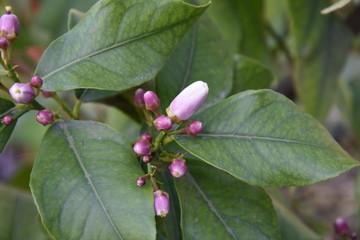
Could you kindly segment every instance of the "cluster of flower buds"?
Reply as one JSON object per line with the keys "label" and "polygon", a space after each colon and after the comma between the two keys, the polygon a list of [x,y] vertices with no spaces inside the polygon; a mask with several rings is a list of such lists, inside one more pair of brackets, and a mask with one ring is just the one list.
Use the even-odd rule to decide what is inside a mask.
{"label": "cluster of flower buds", "polygon": [[11,12],[12,8],[8,6],[5,8],[6,12],[6,13],[1,16],[0,19],[0,36],[6,39],[6,40],[10,41],[16,38],[18,34],[19,28],[19,21],[16,15],[12,14]]}
{"label": "cluster of flower buds", "polygon": [[[349,226],[346,219],[344,218],[337,218],[334,222],[333,226],[336,234],[342,239],[356,240],[357,238],[357,234],[354,232],[350,232]],[[336,236],[335,239],[337,239]]]}
{"label": "cluster of flower buds", "polygon": [[[181,124],[188,120],[200,107],[206,98],[208,93],[208,87],[206,83],[201,81],[197,81],[186,88],[174,99],[166,110],[167,116],[160,113],[160,106],[161,102],[156,93],[152,91],[146,91],[140,88],[135,93],[135,105],[143,110],[150,128],[153,127],[159,132],[156,137],[147,133],[143,133],[140,140],[135,143],[133,147],[135,154],[141,157],[144,163],[149,163],[155,155],[155,165],[158,160],[167,162],[171,162],[168,167],[171,175],[177,178],[184,176],[187,171],[186,160],[179,154],[170,154],[169,157],[156,159],[156,156],[162,156],[155,153],[161,150],[160,145],[164,145],[167,139],[171,139],[171,135],[185,133],[191,136],[194,136],[200,133],[202,129],[202,122],[198,121],[193,121],[189,123],[184,127],[180,129],[171,131],[174,123]],[[146,178],[151,177],[154,190],[154,206],[156,215],[165,217],[169,210],[169,196],[166,192],[159,190],[154,179],[155,172],[149,174],[139,177],[135,183],[139,186],[144,186],[146,183]],[[156,116],[154,120],[151,112]]]}

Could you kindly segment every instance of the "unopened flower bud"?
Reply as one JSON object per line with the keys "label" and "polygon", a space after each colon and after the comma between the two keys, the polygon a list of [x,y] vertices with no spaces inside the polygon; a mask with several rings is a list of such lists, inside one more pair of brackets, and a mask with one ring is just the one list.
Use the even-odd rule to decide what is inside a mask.
{"label": "unopened flower bud", "polygon": [[349,235],[349,236],[351,240],[356,240],[357,238],[357,234],[354,232]]}
{"label": "unopened flower bud", "polygon": [[135,153],[136,154],[140,156],[145,156],[150,155],[151,151],[151,146],[149,142],[142,140],[137,142],[136,142],[134,146],[133,145],[133,149]]}
{"label": "unopened flower bud", "polygon": [[2,37],[0,37],[0,49],[5,50],[7,49],[8,45],[8,40],[6,38]]}
{"label": "unopened flower bud", "polygon": [[5,125],[7,126],[12,124],[14,120],[11,115],[6,115],[2,118],[1,122]]}
{"label": "unopened flower bud", "polygon": [[148,133],[145,133],[141,134],[141,139],[148,142],[151,142],[152,138],[152,136]]}
{"label": "unopened flower bud", "polygon": [[145,157],[144,155],[142,159],[144,163],[146,163],[151,162],[152,158],[152,156],[150,155],[146,155]]}
{"label": "unopened flower bud", "polygon": [[31,85],[35,88],[40,88],[42,86],[43,82],[43,80],[38,76],[33,76],[31,79]]}
{"label": "unopened flower bud", "polygon": [[170,130],[172,127],[172,121],[169,117],[162,115],[160,116],[154,120],[154,123],[153,121],[155,127],[158,131],[163,130]]}
{"label": "unopened flower bud", "polygon": [[54,122],[54,115],[52,111],[45,109],[46,110],[42,110],[38,112],[36,116],[36,120],[40,123],[45,126]]}
{"label": "unopened flower bud", "polygon": [[138,178],[136,182],[137,185],[140,186],[144,186],[146,183],[146,178],[142,177],[138,177]]}
{"label": "unopened flower bud", "polygon": [[11,96],[14,100],[15,102],[24,104],[28,104],[32,102],[35,96],[35,92],[33,88],[29,84],[21,83],[14,83],[9,90],[9,92]]}
{"label": "unopened flower bud", "polygon": [[19,27],[19,21],[16,15],[12,14],[11,13],[11,7],[6,7],[6,14],[2,15],[0,18],[0,35],[8,40],[10,40],[14,39],[18,35]]}
{"label": "unopened flower bud", "polygon": [[187,87],[178,95],[174,99],[166,110],[169,117],[173,119],[175,122],[180,123],[185,121],[189,119],[200,107],[206,98],[208,94],[209,89],[207,83],[201,81],[197,81]]}
{"label": "unopened flower bud", "polygon": [[181,158],[174,160],[169,166],[169,168],[171,175],[177,178],[179,178],[183,176],[187,171],[186,163],[185,159],[182,159]]}
{"label": "unopened flower bud", "polygon": [[144,107],[145,105],[144,97],[145,91],[142,89],[140,88],[136,90],[134,99],[135,103],[136,106],[139,107]]}
{"label": "unopened flower bud", "polygon": [[153,111],[156,111],[160,105],[160,100],[155,92],[151,91],[147,91],[144,95],[144,98],[146,109]]}
{"label": "unopened flower bud", "polygon": [[155,212],[157,216],[165,217],[168,214],[170,206],[169,196],[168,193],[165,192],[160,190],[158,190],[154,192],[154,204]]}
{"label": "unopened flower bud", "polygon": [[334,222],[334,228],[336,232],[340,235],[346,235],[349,231],[349,227],[347,222],[346,219],[342,218],[337,218]]}
{"label": "unopened flower bud", "polygon": [[53,92],[51,92],[40,89],[40,91],[43,96],[43,97],[48,98],[52,96],[53,94]]}
{"label": "unopened flower bud", "polygon": [[194,136],[200,133],[202,129],[202,122],[198,121],[194,121],[190,123],[186,126],[186,133],[191,136]]}

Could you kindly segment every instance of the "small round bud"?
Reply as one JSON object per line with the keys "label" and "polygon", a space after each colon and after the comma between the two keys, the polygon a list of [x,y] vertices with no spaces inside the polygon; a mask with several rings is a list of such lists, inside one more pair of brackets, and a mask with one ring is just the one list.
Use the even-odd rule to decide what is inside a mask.
{"label": "small round bud", "polygon": [[143,156],[145,156],[150,155],[151,151],[151,146],[149,142],[142,140],[137,142],[136,142],[134,146],[133,147],[133,151],[134,151],[136,155]]}
{"label": "small round bud", "polygon": [[12,14],[11,13],[11,7],[6,7],[6,14],[2,15],[0,18],[0,35],[8,40],[10,40],[14,39],[18,35],[19,27],[19,21],[16,15]]}
{"label": "small round bud", "polygon": [[45,126],[54,122],[54,115],[52,111],[45,109],[46,110],[42,110],[38,112],[36,116],[36,120],[40,123]]}
{"label": "small round bud", "polygon": [[144,93],[144,98],[146,109],[153,111],[157,110],[160,105],[160,100],[156,94],[156,93],[152,91],[148,91]]}
{"label": "small round bud", "polygon": [[31,79],[31,85],[35,88],[40,88],[42,86],[43,82],[43,80],[38,76],[33,76]]}
{"label": "small round bud", "polygon": [[1,122],[5,125],[7,126],[12,124],[14,120],[11,115],[6,115],[2,118]]}
{"label": "small round bud", "polygon": [[151,142],[152,138],[152,136],[148,133],[145,133],[141,134],[141,139],[148,142]]}
{"label": "small round bud", "polygon": [[43,97],[48,98],[52,96],[53,94],[53,92],[51,92],[40,89],[40,91],[43,96]]}
{"label": "small round bud", "polygon": [[9,92],[11,96],[14,100],[15,102],[24,104],[28,104],[32,102],[35,96],[35,92],[33,88],[29,84],[21,83],[14,83],[9,90]]}
{"label": "small round bud", "polygon": [[198,121],[194,121],[190,123],[186,126],[186,133],[191,136],[194,136],[200,133],[202,129],[202,122]]}
{"label": "small round bud", "polygon": [[349,230],[349,227],[347,222],[346,219],[342,218],[337,218],[334,222],[334,228],[336,232],[340,235],[344,235],[348,234]]}
{"label": "small round bud", "polygon": [[154,192],[154,206],[155,212],[157,216],[165,217],[168,214],[170,206],[169,196],[168,193],[165,192],[160,190],[158,190]]}
{"label": "small round bud", "polygon": [[142,177],[138,177],[136,183],[138,186],[144,186],[146,183],[146,178]]}
{"label": "small round bud", "polygon": [[172,127],[172,121],[169,117],[162,115],[160,116],[154,120],[154,123],[153,121],[155,127],[158,131],[163,130],[170,130]]}
{"label": "small round bud", "polygon": [[148,156],[143,156],[142,161],[143,159],[144,164],[145,163],[151,162],[152,158],[152,156],[150,155],[146,155]]}
{"label": "small round bud", "polygon": [[187,171],[186,163],[185,159],[175,159],[169,166],[169,168],[171,175],[177,178],[179,178],[183,176]]}
{"label": "small round bud", "polygon": [[349,236],[351,240],[356,240],[357,238],[357,233],[354,232],[349,235]]}
{"label": "small round bud", "polygon": [[8,48],[8,40],[6,38],[2,37],[0,37],[0,49],[5,50]]}
{"label": "small round bud", "polygon": [[136,106],[139,107],[144,107],[145,105],[144,97],[145,91],[146,90],[144,90],[140,88],[136,90],[134,100]]}

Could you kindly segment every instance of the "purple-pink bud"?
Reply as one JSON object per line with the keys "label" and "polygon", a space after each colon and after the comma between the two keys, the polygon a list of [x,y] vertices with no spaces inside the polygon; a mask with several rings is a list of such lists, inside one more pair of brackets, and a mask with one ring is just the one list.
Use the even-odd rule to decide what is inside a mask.
{"label": "purple-pink bud", "polygon": [[174,99],[166,110],[169,117],[171,118],[176,122],[182,122],[188,120],[200,107],[206,98],[208,94],[209,89],[207,83],[202,81],[198,81],[193,83],[187,87],[178,95]]}
{"label": "purple-pink bud", "polygon": [[7,125],[7,126],[12,124],[14,120],[11,115],[6,115],[2,118],[1,122],[5,125]]}
{"label": "purple-pink bud", "polygon": [[137,142],[136,142],[134,146],[133,145],[133,150],[135,153],[136,154],[140,156],[145,156],[150,155],[151,151],[151,146],[149,142],[142,140]]}
{"label": "purple-pink bud", "polygon": [[138,186],[144,186],[146,183],[146,178],[142,177],[138,177],[136,183]]}
{"label": "purple-pink bud", "polygon": [[8,45],[8,40],[6,38],[2,37],[0,37],[0,49],[5,50],[7,49]]}
{"label": "purple-pink bud", "polygon": [[28,104],[32,102],[35,96],[35,92],[33,88],[29,84],[21,83],[14,83],[9,90],[9,92],[11,96],[14,100],[15,102],[24,104]]}
{"label": "purple-pink bud", "polygon": [[155,191],[154,192],[154,204],[155,212],[157,216],[165,217],[168,214],[170,206],[169,196],[166,192],[159,190]]}
{"label": "purple-pink bud", "polygon": [[140,88],[136,90],[134,99],[135,103],[136,106],[139,107],[144,107],[145,105],[144,97],[145,91],[142,89]]}
{"label": "purple-pink bud", "polygon": [[54,115],[52,111],[45,109],[46,110],[42,110],[38,112],[36,116],[36,120],[40,123],[45,126],[54,122]]}
{"label": "purple-pink bud", "polygon": [[153,121],[155,127],[158,131],[163,130],[170,130],[172,127],[172,122],[171,118],[170,118],[166,116],[162,115],[160,116]]}
{"label": "purple-pink bud", "polygon": [[43,82],[43,80],[38,76],[33,76],[31,79],[31,85],[35,88],[40,88],[42,86]]}
{"label": "purple-pink bud", "polygon": [[6,14],[2,15],[0,18],[0,35],[4,37],[8,40],[10,40],[14,39],[18,35],[19,27],[19,21],[16,15],[12,14],[11,13],[11,7],[6,7]]}
{"label": "purple-pink bud", "polygon": [[40,91],[43,96],[43,97],[48,98],[52,96],[53,94],[53,92],[51,92],[40,89]]}
{"label": "purple-pink bud", "polygon": [[349,235],[349,236],[351,240],[356,240],[357,238],[357,234],[354,232]]}
{"label": "purple-pink bud", "polygon": [[146,155],[148,156],[143,156],[142,161],[143,159],[144,164],[145,163],[151,162],[152,158],[152,156],[150,155]]}
{"label": "purple-pink bud", "polygon": [[349,231],[349,227],[347,222],[346,219],[342,218],[337,218],[334,222],[334,228],[336,232],[340,235],[346,235]]}
{"label": "purple-pink bud", "polygon": [[141,134],[141,139],[145,141],[150,142],[152,141],[152,136],[148,133],[145,133]]}
{"label": "purple-pink bud", "polygon": [[155,92],[151,91],[146,91],[144,95],[144,98],[146,109],[153,111],[157,110],[160,105],[160,100]]}
{"label": "purple-pink bud", "polygon": [[192,122],[188,124],[187,123],[186,129],[186,133],[191,136],[194,136],[200,133],[202,129],[202,122],[198,121],[194,121]]}
{"label": "purple-pink bud", "polygon": [[185,159],[182,159],[181,158],[174,160],[169,166],[169,168],[171,175],[177,178],[179,178],[183,176],[187,171],[186,163]]}

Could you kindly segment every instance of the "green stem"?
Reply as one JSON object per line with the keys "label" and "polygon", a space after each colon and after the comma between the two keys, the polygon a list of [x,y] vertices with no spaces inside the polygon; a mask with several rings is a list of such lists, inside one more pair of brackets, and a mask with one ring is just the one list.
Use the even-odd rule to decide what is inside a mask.
{"label": "green stem", "polygon": [[173,135],[182,133],[186,132],[186,128],[182,128],[178,130],[176,130],[174,131],[169,133],[168,135]]}
{"label": "green stem", "polygon": [[165,136],[165,140],[164,138],[162,143],[164,146],[174,141],[175,140],[173,136],[167,136],[166,138]]}
{"label": "green stem", "polygon": [[63,111],[64,110],[71,118],[72,119],[76,119],[76,118],[72,113],[66,106],[59,96],[58,96],[55,92],[52,96],[53,99],[59,104]]}
{"label": "green stem", "polygon": [[285,55],[285,56],[290,64],[291,66],[293,63],[293,61],[292,56],[289,49],[288,48],[286,44],[283,40],[275,31],[269,23],[266,27],[266,28],[269,33],[273,38],[276,42],[279,48],[282,49]]}
{"label": "green stem", "polygon": [[150,176],[150,178],[154,191],[160,190],[159,189],[156,182],[155,178],[152,176]]}
{"label": "green stem", "polygon": [[153,120],[153,119],[149,111],[144,108],[142,108],[146,121],[147,125],[150,127],[152,126]]}
{"label": "green stem", "polygon": [[1,55],[0,59],[0,63],[4,69],[8,69],[7,68],[3,59]]}
{"label": "green stem", "polygon": [[158,135],[155,140],[153,152],[154,150],[154,152],[158,151],[161,145],[163,139],[166,133],[164,131],[160,131]]}
{"label": "green stem", "polygon": [[73,114],[76,119],[78,119],[79,115],[80,107],[82,103],[82,102],[81,100],[77,100],[74,106],[73,110]]}
{"label": "green stem", "polygon": [[16,110],[16,107],[14,107],[10,109],[0,115],[0,119],[1,118],[6,115],[7,115]]}
{"label": "green stem", "polygon": [[9,89],[1,83],[0,84],[0,89],[1,89],[5,92],[10,95],[9,93]]}
{"label": "green stem", "polygon": [[20,80],[17,73],[9,62],[7,63],[6,64],[6,68],[9,72],[8,76],[14,80],[16,82],[20,82]]}

